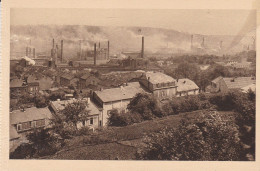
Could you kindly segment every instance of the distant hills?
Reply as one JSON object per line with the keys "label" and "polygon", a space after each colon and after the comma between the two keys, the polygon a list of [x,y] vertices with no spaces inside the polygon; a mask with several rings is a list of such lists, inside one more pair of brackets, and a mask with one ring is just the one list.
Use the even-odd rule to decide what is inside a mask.
{"label": "distant hills", "polygon": [[[255,48],[254,46],[255,32],[251,32],[244,35],[233,36],[227,35],[209,35],[191,34],[183,32],[179,32],[175,30],[158,28],[140,27],[113,27],[97,26],[61,25],[37,25],[35,26],[23,25],[11,26],[11,35],[10,39],[11,43],[11,58],[19,58],[25,55],[25,47],[31,44],[31,46],[35,47],[37,54],[43,54],[50,55],[50,50],[52,46],[52,38],[54,38],[56,43],[60,44],[60,40],[64,40],[64,58],[72,58],[76,56],[80,46],[79,43],[81,39],[81,47],[85,50],[89,50],[93,49],[93,44],[100,42],[102,47],[106,47],[108,39],[110,42],[110,55],[119,53],[122,51],[141,51],[141,37],[145,36],[145,54],[170,54],[181,53],[214,54],[216,55],[231,54],[237,53],[248,49],[253,51]],[[191,38],[193,35],[192,46],[191,45]]]}

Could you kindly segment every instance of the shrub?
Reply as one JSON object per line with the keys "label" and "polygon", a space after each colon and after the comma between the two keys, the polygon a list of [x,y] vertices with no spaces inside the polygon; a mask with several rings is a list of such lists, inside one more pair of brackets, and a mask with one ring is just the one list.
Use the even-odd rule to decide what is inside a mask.
{"label": "shrub", "polygon": [[22,144],[15,149],[15,151],[11,152],[10,155],[10,159],[20,159],[31,158],[36,152],[36,151],[31,144],[27,144],[25,143],[23,144]]}
{"label": "shrub", "polygon": [[177,129],[164,129],[158,133],[154,133],[147,136],[144,141],[145,147],[138,150],[137,156],[138,159],[149,160],[240,160],[240,155],[239,155],[241,148],[240,142],[238,137],[239,133],[237,127],[232,121],[221,118],[221,115],[212,113],[205,113],[192,122],[188,120],[182,120],[180,124]]}

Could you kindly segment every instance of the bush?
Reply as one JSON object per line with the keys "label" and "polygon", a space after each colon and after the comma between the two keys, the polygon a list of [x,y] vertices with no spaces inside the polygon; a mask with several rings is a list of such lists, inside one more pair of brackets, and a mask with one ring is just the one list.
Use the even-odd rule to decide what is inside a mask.
{"label": "bush", "polygon": [[20,159],[31,158],[36,152],[36,151],[31,144],[27,144],[25,143],[23,144],[22,144],[15,149],[15,151],[11,152],[10,155],[10,159]]}
{"label": "bush", "polygon": [[238,135],[239,135],[238,128],[231,120],[227,120],[227,118],[221,118],[221,115],[212,113],[204,113],[194,121],[186,120],[188,119],[182,120],[180,124],[177,129],[164,129],[158,133],[154,133],[147,136],[144,141],[145,147],[138,150],[137,156],[138,159],[147,160],[223,160],[221,161],[230,160],[240,160],[240,154],[241,146],[240,141]]}
{"label": "bush", "polygon": [[108,122],[110,126],[125,126],[130,125],[134,123],[139,123],[143,121],[142,117],[139,113],[123,112],[119,113],[118,110],[114,110],[110,112],[110,116],[109,117]]}

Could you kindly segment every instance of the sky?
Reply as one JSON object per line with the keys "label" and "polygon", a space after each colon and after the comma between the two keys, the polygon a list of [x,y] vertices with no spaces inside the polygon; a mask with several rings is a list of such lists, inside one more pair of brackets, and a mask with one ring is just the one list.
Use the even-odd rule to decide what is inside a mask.
{"label": "sky", "polygon": [[102,26],[131,26],[144,27],[165,28],[194,34],[213,35],[236,35],[254,31],[256,26],[256,14],[254,10],[210,10],[198,9],[200,10],[188,9],[183,10],[175,9],[169,9],[165,10],[161,9],[107,9],[69,9],[61,8],[57,9],[25,8],[13,8],[10,15],[11,25],[37,25],[41,24],[46,25],[79,25]]}

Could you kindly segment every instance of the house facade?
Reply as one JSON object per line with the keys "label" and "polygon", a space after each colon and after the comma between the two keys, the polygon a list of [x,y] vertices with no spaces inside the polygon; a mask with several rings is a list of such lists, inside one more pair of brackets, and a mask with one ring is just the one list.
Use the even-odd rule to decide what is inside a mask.
{"label": "house facade", "polygon": [[[102,126],[102,109],[98,108],[90,99],[91,98],[86,98],[82,99],[87,104],[86,111],[86,112],[90,112],[87,114],[89,115],[85,121],[83,122],[79,122],[77,125],[78,129],[79,128],[83,126],[87,126],[93,128],[97,128],[101,126]],[[70,99],[68,100],[62,100],[52,101],[50,104],[50,108],[51,110],[57,118],[61,118],[64,117],[61,112],[65,107],[66,105],[74,102],[78,100],[74,99]]]}
{"label": "house facade", "polygon": [[160,72],[147,72],[141,77],[140,82],[147,90],[148,90],[157,98],[161,99],[174,97],[175,96],[177,91],[177,87],[176,80],[169,76]]}
{"label": "house facade", "polygon": [[78,87],[79,85],[79,89],[83,89],[88,87],[90,85],[97,86],[100,81],[99,79],[94,76],[89,74],[87,74],[83,75],[81,78],[80,76]]}
{"label": "house facade", "polygon": [[27,133],[32,131],[33,129],[42,128],[47,128],[51,127],[51,124],[50,119],[52,119],[52,115],[50,111],[47,107],[45,108],[41,108],[31,107],[33,108],[28,108],[21,110],[15,110],[11,112],[10,113],[10,124],[9,135],[10,135],[9,139],[10,147],[10,151],[12,151],[22,143],[24,143],[28,142],[27,138],[26,137]]}
{"label": "house facade", "polygon": [[177,90],[176,95],[177,97],[191,95],[195,95],[199,94],[199,88],[192,80],[185,78],[183,79],[178,79],[176,80]]}
{"label": "house facade", "polygon": [[138,82],[131,82],[126,85],[116,88],[106,89],[98,91],[93,92],[93,97],[92,95],[93,100],[96,104],[102,108],[102,125],[106,127],[108,119],[110,112],[114,109],[116,109],[120,111],[125,111],[127,110],[127,106],[137,93],[141,93],[145,91]]}

